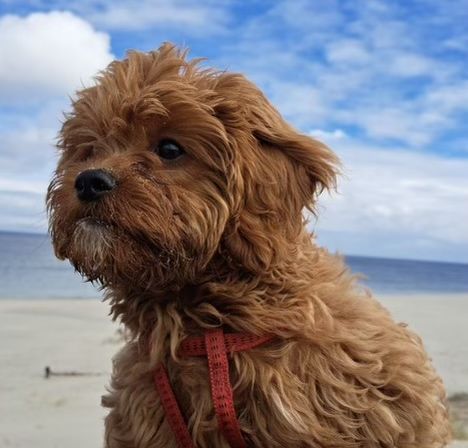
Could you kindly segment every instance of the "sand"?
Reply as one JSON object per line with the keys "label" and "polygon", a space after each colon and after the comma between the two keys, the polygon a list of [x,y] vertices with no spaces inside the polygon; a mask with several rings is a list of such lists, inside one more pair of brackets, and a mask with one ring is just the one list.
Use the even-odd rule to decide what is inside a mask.
{"label": "sand", "polygon": [[[14,447],[29,448],[102,448],[104,410],[100,406],[100,399],[105,390],[111,369],[111,359],[121,344],[116,325],[109,319],[107,304],[91,300],[55,300],[43,301],[21,300],[0,300],[0,448]],[[431,296],[384,296],[380,299],[391,311],[397,320],[408,322],[424,338],[426,346],[443,378],[450,394],[468,392],[468,295],[437,295]],[[91,374],[82,376],[54,376],[44,379],[44,368],[49,365],[53,372],[70,372]],[[468,447],[468,442],[457,442],[454,447]]]}
{"label": "sand", "polygon": [[[118,348],[115,335],[116,327],[106,315],[108,311],[107,305],[94,300],[8,301],[0,299],[0,447],[43,448],[97,448],[102,446],[104,409],[100,408],[100,397],[104,393],[111,368],[111,359]],[[60,376],[44,379],[44,369],[47,365],[57,371],[75,371],[99,374],[95,376]]]}

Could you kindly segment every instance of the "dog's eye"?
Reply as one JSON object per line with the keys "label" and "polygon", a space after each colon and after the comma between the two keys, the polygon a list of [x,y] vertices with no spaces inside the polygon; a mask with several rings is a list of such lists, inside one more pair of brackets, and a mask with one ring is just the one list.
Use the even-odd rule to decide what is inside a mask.
{"label": "dog's eye", "polygon": [[163,159],[169,160],[173,160],[178,158],[184,154],[185,152],[181,146],[173,140],[168,139],[164,139],[160,141],[155,150],[156,154]]}

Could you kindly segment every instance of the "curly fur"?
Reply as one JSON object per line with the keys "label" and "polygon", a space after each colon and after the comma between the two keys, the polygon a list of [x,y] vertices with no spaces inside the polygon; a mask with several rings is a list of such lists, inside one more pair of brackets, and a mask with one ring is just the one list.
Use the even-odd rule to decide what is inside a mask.
{"label": "curly fur", "polygon": [[[228,446],[218,430],[210,394],[206,359],[177,357],[177,348],[183,338],[220,325],[228,331],[278,335],[276,341],[247,352],[233,353],[230,366],[236,410],[249,447],[426,448],[445,447],[450,437],[443,385],[431,365],[419,338],[404,325],[395,323],[385,309],[357,284],[341,259],[318,247],[306,229],[302,211],[305,206],[313,211],[318,193],[334,186],[339,162],[325,145],[292,129],[253,84],[240,75],[201,69],[198,61],[187,61],[185,53],[166,43],[158,51],[147,53],[130,52],[125,60],[113,62],[98,78],[96,85],[79,92],[60,134],[61,157],[48,193],[51,232],[57,257],[67,258],[86,277],[103,285],[115,320],[119,319],[130,329],[131,339],[115,359],[110,392],[102,401],[111,410],[106,420],[106,448],[134,448],[177,447],[152,381],[153,368],[164,360],[196,446],[203,448]],[[118,181],[117,189],[95,203],[80,203],[74,190],[74,180],[83,169],[106,168]],[[186,149],[187,154],[174,162],[161,160],[152,150],[162,138],[173,138]]]}

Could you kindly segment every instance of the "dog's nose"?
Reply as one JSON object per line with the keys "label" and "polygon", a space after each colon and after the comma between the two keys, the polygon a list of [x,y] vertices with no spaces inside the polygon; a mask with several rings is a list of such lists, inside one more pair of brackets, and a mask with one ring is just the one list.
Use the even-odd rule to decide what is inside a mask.
{"label": "dog's nose", "polygon": [[115,188],[116,184],[116,181],[110,173],[100,169],[96,169],[94,170],[87,170],[82,172],[76,177],[75,186],[78,198],[82,201],[95,201]]}

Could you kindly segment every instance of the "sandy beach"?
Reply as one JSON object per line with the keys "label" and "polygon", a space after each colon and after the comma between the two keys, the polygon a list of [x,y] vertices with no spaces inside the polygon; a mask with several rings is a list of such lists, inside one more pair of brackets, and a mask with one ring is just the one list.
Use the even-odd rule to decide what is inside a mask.
{"label": "sandy beach", "polygon": [[[107,317],[108,305],[97,300],[0,300],[0,447],[43,448],[101,448],[102,444],[104,411],[100,406],[100,397],[105,391],[111,369],[111,359],[121,344],[117,331],[118,327]],[[457,435],[463,437],[462,425],[468,426],[468,399],[462,394],[468,392],[468,295],[395,296],[381,296],[380,300],[392,313],[396,320],[406,322],[422,336],[437,368],[445,382],[449,395],[455,396],[453,403],[458,421]],[[86,375],[54,376],[44,379],[44,369],[48,365],[53,372],[81,373]],[[467,441],[454,443],[454,447],[468,447]]]}

